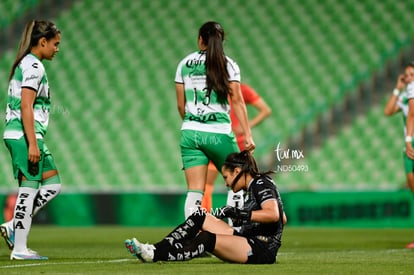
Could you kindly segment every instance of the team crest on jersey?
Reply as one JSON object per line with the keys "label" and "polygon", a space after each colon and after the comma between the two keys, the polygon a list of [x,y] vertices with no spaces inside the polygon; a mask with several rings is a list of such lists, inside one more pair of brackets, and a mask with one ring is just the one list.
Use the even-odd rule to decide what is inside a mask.
{"label": "team crest on jersey", "polygon": [[264,183],[262,179],[258,179],[256,183],[256,184],[260,185]]}

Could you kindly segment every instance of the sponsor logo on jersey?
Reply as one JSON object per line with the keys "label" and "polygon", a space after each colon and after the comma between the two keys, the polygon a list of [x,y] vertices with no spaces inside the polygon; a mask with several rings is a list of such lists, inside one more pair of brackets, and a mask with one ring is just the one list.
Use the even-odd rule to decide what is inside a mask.
{"label": "sponsor logo on jersey", "polygon": [[28,81],[34,80],[39,78],[37,77],[39,76],[33,75],[29,76],[24,79],[25,82]]}

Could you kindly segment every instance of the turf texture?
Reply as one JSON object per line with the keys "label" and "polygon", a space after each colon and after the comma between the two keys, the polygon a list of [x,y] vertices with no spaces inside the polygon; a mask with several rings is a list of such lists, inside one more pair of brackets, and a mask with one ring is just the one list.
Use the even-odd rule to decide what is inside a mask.
{"label": "turf texture", "polygon": [[0,274],[216,274],[354,274],[414,274],[414,249],[406,249],[405,245],[410,242],[414,242],[414,229],[377,229],[371,228],[365,229],[302,227],[286,227],[283,238],[283,243],[278,255],[277,264],[269,265],[245,265],[225,263],[214,257],[204,257],[185,262],[140,263],[127,252],[123,243],[126,238],[136,237],[143,242],[156,242],[169,232],[170,228],[145,228],[108,226],[86,227],[62,227],[34,225],[29,237],[29,247],[48,257],[48,261],[9,261],[10,252],[2,239],[0,245]]}

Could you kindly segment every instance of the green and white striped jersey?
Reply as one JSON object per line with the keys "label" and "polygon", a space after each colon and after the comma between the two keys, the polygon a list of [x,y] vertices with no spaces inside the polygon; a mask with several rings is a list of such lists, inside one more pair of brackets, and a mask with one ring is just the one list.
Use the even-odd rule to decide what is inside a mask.
{"label": "green and white striped jersey", "polygon": [[[185,115],[181,129],[195,130],[207,132],[227,134],[231,132],[230,109],[228,98],[222,98],[214,91],[208,94],[206,86],[206,72],[205,63],[206,55],[204,51],[197,51],[186,56],[179,64],[176,71],[175,82],[184,84],[185,96]],[[227,56],[227,70],[229,74],[229,81],[235,81],[240,82],[240,70],[237,64]]]}
{"label": "green and white striped jersey", "polygon": [[405,122],[405,118],[407,117],[408,113],[408,94],[406,89],[402,90],[404,91],[401,91],[398,97],[397,101],[397,105],[401,110],[403,114],[404,118],[404,124]]}
{"label": "green and white striped jersey", "polygon": [[9,84],[6,114],[6,124],[3,139],[19,139],[24,135],[23,126],[21,118],[21,96],[22,88],[28,88],[36,92],[36,98],[33,106],[34,114],[36,138],[41,139],[46,133],[49,120],[50,100],[50,94],[46,72],[42,62],[37,57],[32,54],[29,54],[24,57],[16,68]]}

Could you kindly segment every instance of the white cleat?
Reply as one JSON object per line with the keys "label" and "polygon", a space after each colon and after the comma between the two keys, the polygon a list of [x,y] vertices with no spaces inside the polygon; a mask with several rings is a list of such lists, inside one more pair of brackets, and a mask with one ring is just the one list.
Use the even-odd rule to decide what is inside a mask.
{"label": "white cleat", "polygon": [[127,249],[131,254],[144,262],[153,262],[154,254],[155,247],[153,245],[149,244],[143,244],[139,242],[136,238],[131,238],[133,239],[128,239],[124,242]]}
{"label": "white cleat", "polygon": [[10,250],[12,250],[14,247],[14,231],[12,227],[10,227],[8,223],[5,223],[0,226],[0,233],[3,238],[4,238],[6,243]]}
{"label": "white cleat", "polygon": [[42,256],[29,249],[28,248],[26,252],[16,252],[12,251],[10,258],[12,260],[48,260],[48,257],[44,256]]}

